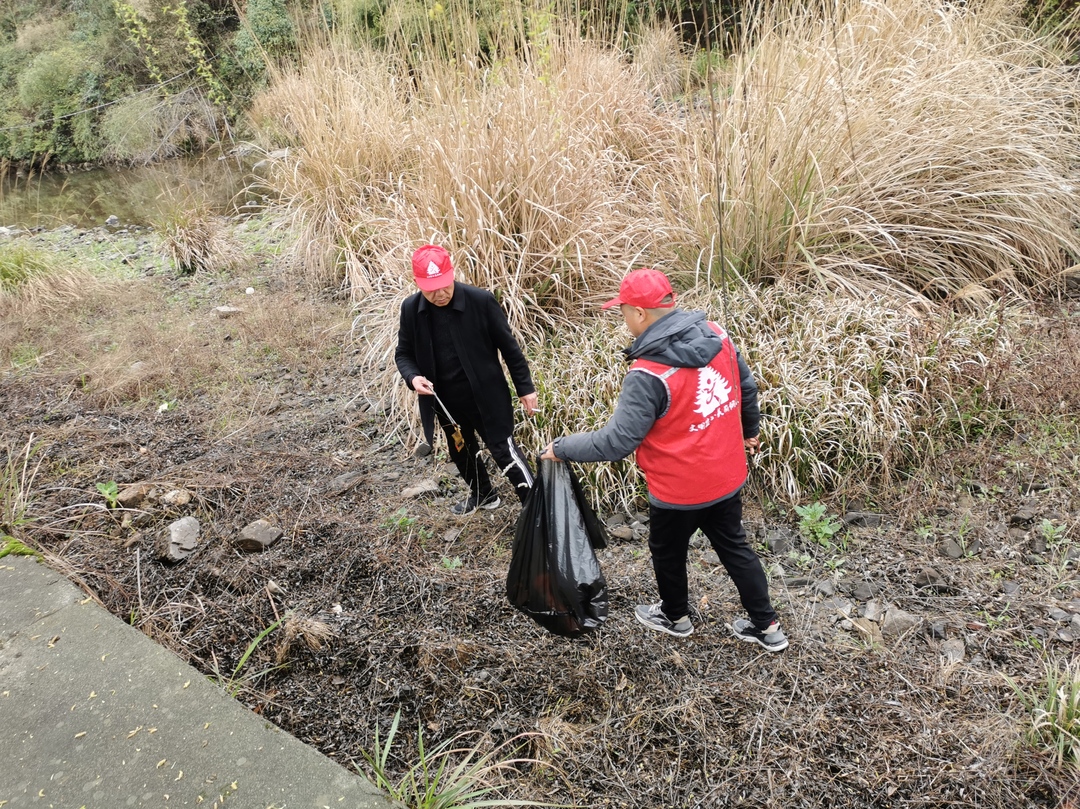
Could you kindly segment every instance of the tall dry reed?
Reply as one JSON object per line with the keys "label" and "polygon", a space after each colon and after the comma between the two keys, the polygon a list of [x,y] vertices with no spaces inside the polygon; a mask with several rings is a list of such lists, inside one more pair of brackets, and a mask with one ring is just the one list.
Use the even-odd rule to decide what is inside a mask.
{"label": "tall dry reed", "polygon": [[[965,437],[1006,417],[1001,399],[1008,379],[999,375],[1015,363],[1018,348],[1007,338],[1019,312],[1004,308],[958,317],[944,313],[928,315],[890,300],[867,301],[784,283],[762,290],[749,289],[723,298],[715,288],[687,295],[679,304],[703,311],[727,328],[752,369],[759,388],[762,448],[752,465],[751,486],[773,498],[793,502],[822,491],[860,491],[918,464],[951,437]],[[520,419],[519,443],[538,448],[557,435],[600,428],[610,417],[628,365],[620,351],[633,340],[617,314],[597,314],[579,328],[562,332],[531,352],[543,410],[535,420]],[[645,486],[634,463],[585,466],[584,474],[604,506],[631,509]]]}
{"label": "tall dry reed", "polygon": [[727,91],[702,109],[699,126],[687,126],[682,174],[683,208],[703,243],[724,236],[728,265],[749,279],[792,277],[858,292],[887,288],[918,296],[982,306],[1007,291],[1054,287],[1080,250],[1075,224],[1080,213],[1080,199],[1073,191],[1080,146],[1074,135],[1075,74],[1019,24],[1019,4],[1004,1],[946,6],[921,0],[898,3],[848,2],[822,18],[793,3],[770,4],[754,21],[755,47],[736,54],[716,78]]}
{"label": "tall dry reed", "polygon": [[[289,145],[290,155],[275,178],[281,197],[303,228],[301,244],[310,274],[351,288],[374,394],[383,398],[397,427],[410,430],[414,402],[395,377],[392,360],[400,301],[413,291],[407,261],[417,244],[436,241],[452,251],[461,280],[493,289],[530,354],[542,389],[559,392],[547,422],[523,428],[532,440],[593,424],[612,407],[619,376],[612,336],[590,320],[595,306],[633,266],[666,269],[683,289],[707,290],[740,277],[759,309],[739,316],[752,324],[748,356],[759,356],[775,439],[758,463],[763,479],[782,496],[834,488],[855,477],[882,474],[978,418],[952,385],[992,361],[984,309],[1004,293],[1051,289],[1080,250],[1073,224],[1080,216],[1071,182],[1078,155],[1070,107],[1077,85],[1059,59],[1018,23],[1017,6],[1004,0],[944,7],[927,0],[887,3],[846,0],[820,13],[786,2],[763,4],[747,24],[742,47],[704,77],[667,31],[652,29],[629,41],[632,54],[561,28],[552,14],[528,13],[500,47],[483,52],[478,31],[456,16],[436,37],[389,36],[386,50],[326,36],[311,46],[300,70],[280,76],[255,109],[271,146]],[[981,336],[975,341],[952,340],[956,369],[917,345],[926,327],[933,340],[968,330]],[[941,326],[933,309],[942,300],[976,312],[971,320]],[[634,472],[604,485],[617,499],[632,497]]]}

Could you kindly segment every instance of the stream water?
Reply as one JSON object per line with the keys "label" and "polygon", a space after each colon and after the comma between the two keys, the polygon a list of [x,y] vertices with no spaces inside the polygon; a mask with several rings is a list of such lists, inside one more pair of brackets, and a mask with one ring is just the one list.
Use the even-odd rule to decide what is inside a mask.
{"label": "stream water", "polygon": [[222,159],[205,158],[171,160],[150,166],[131,168],[101,168],[72,172],[52,172],[26,177],[10,172],[0,177],[0,226],[27,229],[40,227],[51,228],[67,225],[85,228],[103,225],[110,216],[116,216],[122,225],[151,225],[171,208],[205,204],[225,216],[251,210],[263,201],[263,197],[249,187],[254,178],[246,164],[232,158]]}

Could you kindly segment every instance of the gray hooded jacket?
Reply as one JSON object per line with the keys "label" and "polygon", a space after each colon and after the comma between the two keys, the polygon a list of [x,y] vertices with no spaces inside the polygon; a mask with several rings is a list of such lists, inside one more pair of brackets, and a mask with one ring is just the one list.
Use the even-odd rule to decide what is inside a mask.
{"label": "gray hooded jacket", "polygon": [[[614,413],[605,426],[596,431],[560,437],[554,441],[554,455],[565,460],[587,462],[621,460],[636,450],[656,421],[666,413],[670,404],[666,386],[652,374],[631,371],[626,375]],[[704,313],[676,309],[647,328],[624,353],[630,361],[641,358],[676,367],[699,368],[709,363],[722,349],[722,338],[708,327]],[[760,417],[756,385],[749,367],[736,347],[741,389],[741,417],[744,438],[752,438],[758,435]],[[650,501],[659,507],[680,509],[697,508],[711,504],[698,504],[690,507],[668,504],[653,497],[650,492]]]}

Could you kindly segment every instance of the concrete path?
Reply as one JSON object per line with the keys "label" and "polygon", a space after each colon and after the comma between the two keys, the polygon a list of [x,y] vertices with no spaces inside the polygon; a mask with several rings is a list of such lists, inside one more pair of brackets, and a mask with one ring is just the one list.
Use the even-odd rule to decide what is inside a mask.
{"label": "concrete path", "polygon": [[0,809],[122,809],[126,807],[225,809],[385,809],[393,804],[372,785],[245,708],[179,658],[97,605],[66,579],[30,557],[0,558]]}

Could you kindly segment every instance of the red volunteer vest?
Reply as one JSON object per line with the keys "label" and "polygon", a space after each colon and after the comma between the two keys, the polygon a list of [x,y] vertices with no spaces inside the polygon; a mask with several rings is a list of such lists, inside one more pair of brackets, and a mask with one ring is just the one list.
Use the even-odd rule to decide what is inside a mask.
{"label": "red volunteer vest", "polygon": [[735,491],[745,482],[748,472],[741,423],[741,390],[735,351],[725,332],[716,324],[709,322],[709,327],[723,338],[723,348],[709,364],[701,368],[678,368],[638,358],[631,366],[631,371],[648,373],[660,379],[666,386],[669,396],[669,409],[656,421],[636,452],[637,463],[644,473],[649,491],[661,501],[675,505],[693,505],[715,501]]}

